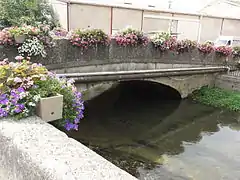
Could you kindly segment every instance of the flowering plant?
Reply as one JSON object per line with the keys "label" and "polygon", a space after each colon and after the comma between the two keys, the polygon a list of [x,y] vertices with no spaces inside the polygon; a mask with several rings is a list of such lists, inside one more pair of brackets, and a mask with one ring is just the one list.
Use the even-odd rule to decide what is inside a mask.
{"label": "flowering plant", "polygon": [[205,54],[209,54],[213,52],[214,51],[214,47],[212,43],[208,42],[207,42],[203,44],[198,44],[198,46],[197,46],[199,51]]}
{"label": "flowering plant", "polygon": [[236,46],[234,47],[233,48],[233,52],[232,53],[234,58],[240,57],[240,46]]}
{"label": "flowering plant", "polygon": [[9,45],[13,45],[14,44],[14,40],[11,34],[7,28],[6,28],[1,31],[0,32],[0,45],[6,46]]}
{"label": "flowering plant", "polygon": [[36,27],[23,25],[24,26],[16,27],[12,27],[9,29],[9,33],[10,32],[12,36],[28,35],[36,35],[40,33],[40,29]]}
{"label": "flowering plant", "polygon": [[70,39],[70,43],[71,41],[72,45],[80,47],[83,49],[88,49],[89,47],[93,47],[101,44],[104,45],[108,45],[109,43],[109,39],[108,35],[101,30],[99,29],[86,30],[82,30],[78,29],[79,30],[74,31],[71,36]]}
{"label": "flowering plant", "polygon": [[59,39],[66,38],[68,34],[68,31],[62,28],[58,27],[56,28],[55,28],[51,31],[49,32],[51,33],[49,33],[51,37],[53,37],[55,39]]}
{"label": "flowering plant", "polygon": [[177,42],[176,38],[171,36],[170,33],[162,32],[154,34],[151,38],[152,43],[154,44],[156,48],[158,48],[162,51],[171,50],[175,50],[176,46],[177,46]]}
{"label": "flowering plant", "polygon": [[33,56],[36,56],[41,55],[42,57],[46,57],[46,53],[44,45],[37,37],[33,37],[32,39],[26,39],[24,43],[18,48],[18,51],[21,56],[31,56],[29,57]]}
{"label": "flowering plant", "polygon": [[37,104],[41,98],[53,96],[59,94],[63,94],[63,118],[57,122],[57,124],[63,126],[68,130],[74,129],[77,130],[79,122],[83,117],[83,112],[84,108],[82,99],[81,98],[81,93],[77,92],[72,80],[68,80],[64,78],[60,78],[53,74],[49,72],[45,67],[40,64],[32,63],[26,60],[25,60],[20,56],[16,58],[23,61],[15,63],[6,61],[0,61],[0,117],[6,117],[11,116],[15,117],[19,119],[30,116],[35,114]]}
{"label": "flowering plant", "polygon": [[182,40],[177,42],[177,46],[176,49],[178,53],[189,52],[196,48],[197,47],[197,43],[196,42],[191,40],[185,39],[186,40]]}
{"label": "flowering plant", "polygon": [[114,37],[116,39],[116,43],[121,46],[132,46],[143,45],[147,45],[148,41],[148,37],[143,34],[143,32],[136,30],[135,30],[131,28],[127,28],[117,33]]}
{"label": "flowering plant", "polygon": [[220,56],[226,56],[224,57],[229,56],[231,55],[233,50],[232,49],[231,47],[225,46],[218,46],[220,47],[216,47],[215,50],[216,54]]}

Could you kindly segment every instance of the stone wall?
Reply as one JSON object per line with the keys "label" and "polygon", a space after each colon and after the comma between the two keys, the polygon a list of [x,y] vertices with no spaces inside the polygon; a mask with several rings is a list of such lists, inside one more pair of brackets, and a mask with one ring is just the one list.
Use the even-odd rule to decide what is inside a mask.
{"label": "stone wall", "polygon": [[118,82],[125,81],[137,80],[146,81],[146,82],[151,81],[166,85],[171,87],[178,91],[182,98],[185,98],[195,90],[199,89],[203,86],[207,85],[212,86],[214,85],[215,78],[217,74],[226,73],[227,68],[223,67],[193,67],[189,68],[169,69],[147,70],[130,71],[110,72],[101,72],[64,74],[58,74],[61,76],[65,76],[68,78],[74,78],[77,89],[83,94],[83,98],[85,101],[90,100],[104,92],[112,88],[115,88],[118,84]]}
{"label": "stone wall", "polygon": [[[197,48],[191,52],[187,52],[179,54],[175,52],[167,52],[163,53],[158,49],[154,47],[152,43],[150,43],[146,46],[130,47],[124,47],[118,46],[114,40],[110,44],[109,46],[100,46],[82,51],[79,47],[72,46],[68,40],[56,40],[56,44],[55,47],[47,49],[48,54],[46,58],[38,57],[32,58],[32,61],[41,63],[47,66],[51,70],[67,68],[80,67],[101,65],[108,64],[133,63],[151,63],[174,64],[184,64],[207,65],[216,65],[231,64],[235,62],[230,58],[226,63],[226,58],[222,58],[216,57],[214,53],[206,56],[198,52]],[[9,58],[11,61],[17,54],[18,56],[17,49],[18,48],[10,46],[12,47],[0,47],[0,59]]]}
{"label": "stone wall", "polygon": [[215,87],[216,87],[227,90],[234,91],[240,91],[240,78],[236,76],[226,75],[221,75],[217,77],[215,83]]}

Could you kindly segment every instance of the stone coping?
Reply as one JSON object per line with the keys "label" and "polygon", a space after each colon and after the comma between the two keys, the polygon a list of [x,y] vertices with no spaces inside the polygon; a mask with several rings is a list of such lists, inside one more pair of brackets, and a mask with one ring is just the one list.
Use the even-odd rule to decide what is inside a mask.
{"label": "stone coping", "polygon": [[1,119],[0,124],[0,152],[1,156],[0,161],[0,173],[4,173],[4,180],[8,179],[11,180],[84,180],[132,180],[137,179],[114,165],[82,144],[75,140],[70,138],[65,134],[51,125],[46,123],[37,117],[30,117],[20,121],[14,121],[10,119]]}

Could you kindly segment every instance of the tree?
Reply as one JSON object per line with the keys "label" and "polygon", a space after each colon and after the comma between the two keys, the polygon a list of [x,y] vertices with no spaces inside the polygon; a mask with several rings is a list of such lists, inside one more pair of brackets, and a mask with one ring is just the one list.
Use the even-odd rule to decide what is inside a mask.
{"label": "tree", "polygon": [[41,23],[49,24],[52,28],[58,25],[58,19],[56,16],[52,7],[47,0],[0,0],[0,26],[4,27],[9,26],[19,26],[23,24],[34,25]]}

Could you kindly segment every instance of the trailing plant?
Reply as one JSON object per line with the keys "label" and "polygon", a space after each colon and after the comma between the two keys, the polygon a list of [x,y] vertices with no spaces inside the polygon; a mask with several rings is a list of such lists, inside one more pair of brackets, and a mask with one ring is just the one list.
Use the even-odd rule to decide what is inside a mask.
{"label": "trailing plant", "polygon": [[117,44],[121,46],[137,46],[142,45],[144,46],[148,44],[148,37],[143,34],[143,32],[130,28],[127,28],[119,32],[113,37],[116,41]]}
{"label": "trailing plant", "polygon": [[162,32],[154,34],[151,38],[152,43],[156,46],[155,47],[160,49],[161,51],[172,50],[172,51],[176,49],[177,43],[177,41],[175,37],[174,37],[170,35],[172,34],[164,32]]}
{"label": "trailing plant", "polygon": [[27,39],[18,49],[18,51],[20,55],[25,57],[38,56],[46,57],[46,53],[47,54],[45,50],[44,44],[36,37],[32,37],[31,39]]}
{"label": "trailing plant", "polygon": [[176,51],[179,53],[190,52],[197,47],[197,45],[196,41],[193,41],[191,40],[186,39],[184,40],[177,41]]}
{"label": "trailing plant", "polygon": [[23,26],[17,27],[18,26],[9,28],[9,32],[10,32],[12,36],[16,36],[27,35],[25,36],[30,35],[38,35],[40,33],[40,29],[36,27],[24,25]]}
{"label": "trailing plant", "polygon": [[26,60],[21,57],[16,58],[23,61],[15,62],[1,61],[0,64],[0,117],[14,117],[17,119],[19,119],[30,116],[35,114],[37,104],[41,98],[53,96],[59,94],[63,94],[63,118],[57,121],[57,124],[63,126],[68,130],[74,129],[77,130],[79,122],[83,117],[83,112],[84,108],[82,99],[81,98],[81,93],[77,92],[76,88],[73,80],[68,80],[64,78],[60,78],[53,74],[48,71],[45,67],[40,64],[32,63]]}
{"label": "trailing plant", "polygon": [[227,46],[218,46],[220,47],[216,47],[215,50],[216,54],[219,56],[227,57],[228,56],[232,55],[232,48]]}
{"label": "trailing plant", "polygon": [[213,52],[214,51],[214,47],[213,44],[207,42],[203,44],[198,44],[198,46],[197,46],[199,51],[204,54],[209,54]]}
{"label": "trailing plant", "polygon": [[82,30],[78,29],[78,30],[73,31],[70,38],[70,42],[71,42],[73,46],[77,46],[82,48],[83,49],[87,49],[90,47],[95,47],[99,45],[108,45],[109,43],[109,39],[108,35],[101,30],[99,29],[92,29]]}
{"label": "trailing plant", "polygon": [[14,39],[9,31],[9,30],[10,29],[6,28],[1,31],[0,32],[0,45],[4,46],[13,45],[14,45]]}
{"label": "trailing plant", "polygon": [[233,52],[232,53],[234,58],[239,58],[240,56],[240,46],[237,46],[233,47]]}
{"label": "trailing plant", "polygon": [[58,27],[55,28],[50,32],[50,36],[54,39],[63,39],[67,38],[68,32],[68,31],[62,28]]}
{"label": "trailing plant", "polygon": [[228,91],[218,88],[204,87],[199,90],[195,91],[192,96],[192,97],[194,100],[207,105],[220,108],[226,108],[233,111],[239,111],[240,109],[240,93],[238,92],[232,91]]}

